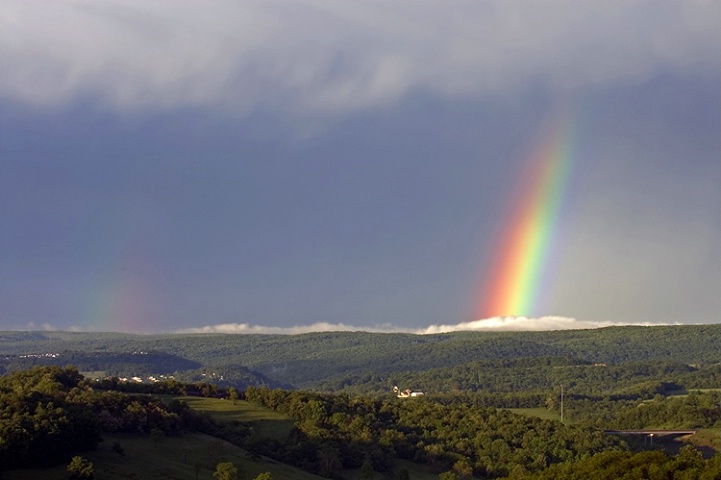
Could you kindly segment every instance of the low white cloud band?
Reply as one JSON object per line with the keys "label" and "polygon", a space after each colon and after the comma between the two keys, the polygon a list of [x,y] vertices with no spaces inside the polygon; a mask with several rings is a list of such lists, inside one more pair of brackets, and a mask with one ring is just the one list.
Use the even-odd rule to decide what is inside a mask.
{"label": "low white cloud band", "polygon": [[283,334],[288,335],[321,332],[361,331],[379,333],[406,333],[423,335],[464,331],[539,331],[601,328],[601,327],[629,325],[644,326],[661,325],[649,323],[629,323],[594,321],[585,321],[565,317],[548,316],[539,318],[519,317],[496,317],[451,325],[432,325],[421,328],[405,328],[388,325],[379,325],[372,327],[358,327],[344,324],[318,323],[303,326],[281,327],[268,327],[237,323],[212,325],[193,328],[182,329],[178,333],[219,333],[242,334]]}

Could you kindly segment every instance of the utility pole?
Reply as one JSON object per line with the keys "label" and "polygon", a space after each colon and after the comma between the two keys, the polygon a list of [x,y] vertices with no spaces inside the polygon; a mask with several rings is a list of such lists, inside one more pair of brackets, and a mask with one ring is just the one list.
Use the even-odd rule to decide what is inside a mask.
{"label": "utility pole", "polygon": [[563,385],[561,385],[561,394],[560,398],[561,402],[560,403],[560,413],[561,421],[563,424],[564,420],[564,411],[563,404],[564,398]]}

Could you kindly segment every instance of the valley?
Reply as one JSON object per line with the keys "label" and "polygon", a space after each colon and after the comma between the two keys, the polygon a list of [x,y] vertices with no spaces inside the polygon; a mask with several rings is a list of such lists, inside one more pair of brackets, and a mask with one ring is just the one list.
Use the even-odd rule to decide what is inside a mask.
{"label": "valley", "polygon": [[[62,478],[71,451],[78,451],[95,465],[96,478],[211,478],[214,466],[227,460],[242,467],[242,478],[251,479],[267,470],[275,478],[479,478],[544,479],[568,468],[599,470],[595,463],[603,459],[604,465],[646,465],[649,461],[672,476],[674,471],[718,472],[721,419],[720,366],[721,332],[716,325],[661,327],[622,327],[577,331],[484,333],[472,332],[419,336],[401,334],[323,333],[292,336],[225,335],[139,335],[55,332],[4,332],[0,333],[1,457],[7,465],[1,478]],[[697,434],[668,438],[606,434],[610,430],[649,430],[694,430]],[[44,445],[44,469],[27,469],[38,446]],[[424,392],[423,396],[398,398],[392,387]],[[58,446],[64,435],[73,435],[79,444],[66,450]],[[87,438],[69,433],[71,427],[87,433]],[[225,452],[209,460],[205,451]],[[112,449],[121,444],[123,456]],[[21,444],[27,453],[17,456]],[[596,478],[606,478],[601,468]]]}

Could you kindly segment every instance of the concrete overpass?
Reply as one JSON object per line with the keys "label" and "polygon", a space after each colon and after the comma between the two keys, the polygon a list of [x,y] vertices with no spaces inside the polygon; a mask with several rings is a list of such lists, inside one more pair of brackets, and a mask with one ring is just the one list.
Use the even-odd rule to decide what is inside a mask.
{"label": "concrete overpass", "polygon": [[692,435],[696,433],[696,430],[673,430],[651,429],[643,429],[639,430],[605,430],[604,433],[611,435],[642,435],[644,439],[644,443],[650,442],[651,446],[653,444],[654,437],[660,437],[682,435]]}
{"label": "concrete overpass", "polygon": [[607,434],[622,435],[641,435],[654,436],[677,435],[692,435],[698,432],[695,430],[672,430],[650,429],[643,429],[641,430],[606,430],[603,432]]}

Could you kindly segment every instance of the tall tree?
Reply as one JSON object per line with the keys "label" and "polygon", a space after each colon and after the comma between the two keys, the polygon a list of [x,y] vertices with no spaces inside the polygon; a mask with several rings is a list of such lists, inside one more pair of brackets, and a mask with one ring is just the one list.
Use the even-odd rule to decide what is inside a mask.
{"label": "tall tree", "polygon": [[69,480],[90,480],[94,478],[94,464],[85,458],[80,456],[74,456],[67,468],[68,476]]}
{"label": "tall tree", "polygon": [[238,468],[231,462],[223,462],[216,465],[216,469],[213,476],[219,480],[237,480],[238,476]]}

